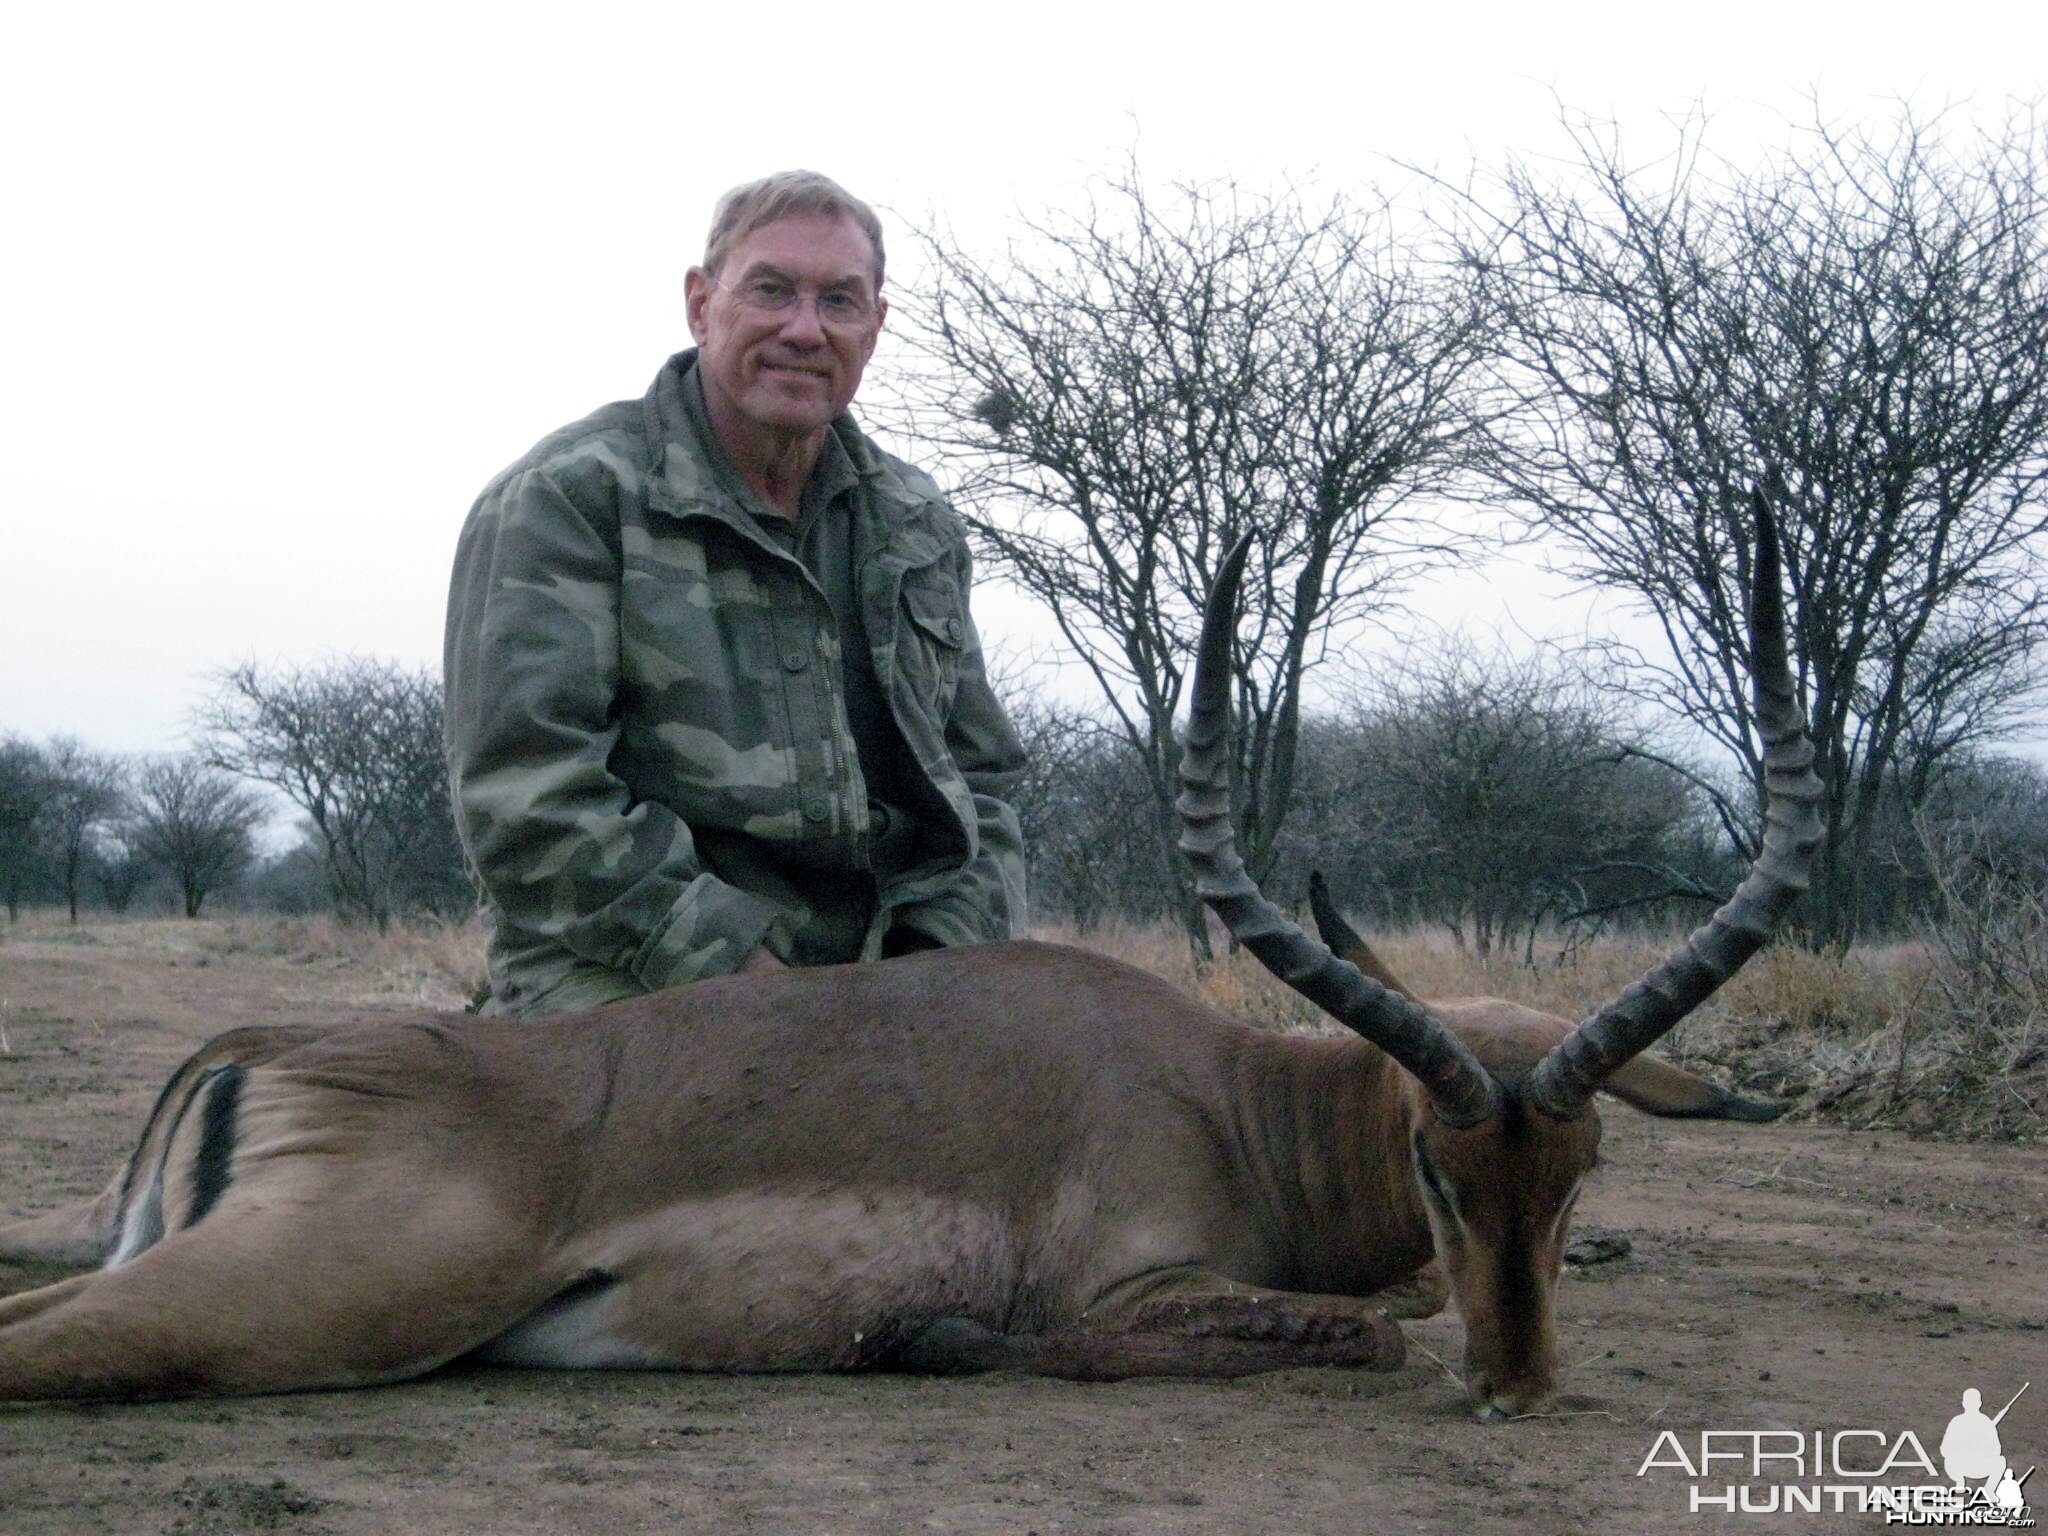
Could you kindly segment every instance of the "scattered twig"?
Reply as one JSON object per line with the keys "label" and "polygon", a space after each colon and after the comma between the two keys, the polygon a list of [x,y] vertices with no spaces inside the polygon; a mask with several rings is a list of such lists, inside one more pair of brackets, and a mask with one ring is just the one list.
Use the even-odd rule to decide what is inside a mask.
{"label": "scattered twig", "polygon": [[1419,1342],[1411,1340],[1412,1347],[1438,1365],[1461,1392],[1465,1391],[1465,1382],[1440,1356]]}
{"label": "scattered twig", "polygon": [[1769,1182],[1798,1183],[1841,1197],[1845,1192],[1838,1187],[1820,1181],[1782,1173],[1782,1164],[1768,1172],[1738,1169],[1731,1169],[1715,1178],[1715,1182],[1728,1182],[1744,1188],[1754,1188]]}
{"label": "scattered twig", "polygon": [[1523,1413],[1510,1416],[1511,1422],[1539,1419],[1582,1417],[1603,1417],[1615,1422],[1621,1422],[1617,1415],[1605,1410],[1581,1410],[1561,1411],[1554,1410]]}

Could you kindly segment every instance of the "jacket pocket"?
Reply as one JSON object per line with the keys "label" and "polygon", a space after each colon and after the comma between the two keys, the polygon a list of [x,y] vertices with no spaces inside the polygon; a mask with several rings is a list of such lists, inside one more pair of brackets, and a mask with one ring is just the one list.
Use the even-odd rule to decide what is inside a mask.
{"label": "jacket pocket", "polygon": [[901,590],[901,606],[905,622],[899,626],[898,665],[919,700],[941,721],[949,711],[956,691],[968,634],[965,601],[958,583],[943,569],[929,569],[906,571]]}

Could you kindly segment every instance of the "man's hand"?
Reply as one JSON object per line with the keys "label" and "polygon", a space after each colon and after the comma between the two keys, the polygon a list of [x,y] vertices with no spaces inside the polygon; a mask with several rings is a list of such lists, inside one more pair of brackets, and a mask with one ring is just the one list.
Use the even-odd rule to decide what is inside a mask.
{"label": "man's hand", "polygon": [[746,957],[736,972],[742,975],[771,973],[787,968],[785,964],[770,951],[764,947],[758,947]]}

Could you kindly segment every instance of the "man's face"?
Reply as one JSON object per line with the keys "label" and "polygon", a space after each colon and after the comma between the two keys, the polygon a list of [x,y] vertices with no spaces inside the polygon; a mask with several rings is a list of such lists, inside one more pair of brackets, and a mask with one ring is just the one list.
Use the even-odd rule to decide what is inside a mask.
{"label": "man's face", "polygon": [[[873,251],[865,234],[849,219],[803,214],[764,225],[734,244],[716,278],[696,267],[686,276],[687,317],[700,350],[698,369],[714,416],[778,434],[821,430],[848,407],[876,344],[887,307],[875,291]],[[793,292],[797,302],[779,310],[767,306]]]}

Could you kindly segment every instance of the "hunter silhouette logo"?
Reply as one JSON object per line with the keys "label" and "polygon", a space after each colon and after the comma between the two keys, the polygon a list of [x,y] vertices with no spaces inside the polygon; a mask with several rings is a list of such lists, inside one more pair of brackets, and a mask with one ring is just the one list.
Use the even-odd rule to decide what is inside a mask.
{"label": "hunter silhouette logo", "polygon": [[2026,1513],[2023,1485],[2034,1469],[2016,1478],[2003,1453],[1997,1425],[2029,1386],[2029,1382],[1994,1416],[1986,1417],[1981,1411],[1981,1394],[1975,1387],[1967,1389],[1962,1396],[1963,1412],[1951,1419],[1940,1445],[1944,1468],[1958,1489],[1974,1481],[1996,1509]]}
{"label": "hunter silhouette logo", "polygon": [[1677,1472],[1691,1479],[1687,1506],[1692,1513],[1862,1513],[1881,1516],[1886,1525],[2033,1527],[2025,1489],[2035,1466],[2018,1473],[2000,1431],[2001,1422],[2032,1384],[2024,1382],[1995,1415],[1982,1412],[1983,1394],[1973,1386],[1960,1393],[1961,1412],[1948,1419],[1934,1458],[1914,1430],[1700,1430],[1690,1442],[1672,1429],[1659,1434],[1636,1473]]}

